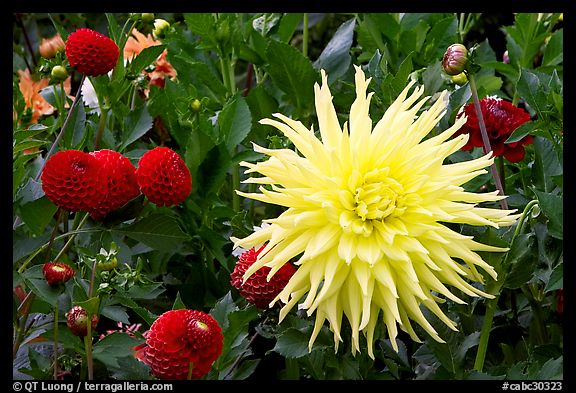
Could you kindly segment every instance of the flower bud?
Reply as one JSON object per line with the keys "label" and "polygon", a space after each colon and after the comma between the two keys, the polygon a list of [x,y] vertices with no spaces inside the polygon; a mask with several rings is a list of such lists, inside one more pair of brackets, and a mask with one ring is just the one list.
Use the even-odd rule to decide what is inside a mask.
{"label": "flower bud", "polygon": [[465,73],[463,72],[460,73],[456,75],[452,75],[451,77],[451,80],[456,84],[460,86],[465,85],[463,84],[467,83],[468,79]]}
{"label": "flower bud", "polygon": [[166,20],[162,19],[155,19],[154,24],[153,37],[156,39],[161,39],[165,37],[166,32],[170,27],[170,25]]}
{"label": "flower bud", "polygon": [[155,14],[153,13],[142,13],[141,16],[142,22],[146,23],[150,23],[154,21],[155,17]]}
{"label": "flower bud", "polygon": [[457,75],[465,71],[468,63],[468,50],[464,45],[460,44],[454,44],[448,47],[443,57],[442,65],[445,72],[449,75]]}
{"label": "flower bud", "polygon": [[201,101],[197,99],[194,99],[190,104],[192,111],[197,112],[201,109]]}
{"label": "flower bud", "polygon": [[68,72],[66,68],[61,65],[57,65],[52,68],[51,73],[51,79],[58,82],[63,81],[68,77]]}
{"label": "flower bud", "polygon": [[506,50],[503,54],[503,63],[508,64],[510,63],[510,60],[508,50]]}
{"label": "flower bud", "polygon": [[64,51],[65,47],[65,43],[59,34],[51,38],[43,38],[39,46],[39,52],[42,57],[49,59],[54,57],[58,51]]}

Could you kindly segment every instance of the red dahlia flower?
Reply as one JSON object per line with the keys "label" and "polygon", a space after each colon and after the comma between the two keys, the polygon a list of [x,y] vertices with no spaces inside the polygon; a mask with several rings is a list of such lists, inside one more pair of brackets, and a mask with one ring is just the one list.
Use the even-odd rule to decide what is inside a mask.
{"label": "red dahlia flower", "polygon": [[292,264],[288,263],[284,265],[267,281],[267,276],[272,268],[265,266],[260,269],[243,282],[243,276],[246,271],[256,260],[259,254],[266,245],[265,244],[257,250],[253,248],[246,251],[241,255],[231,275],[231,284],[239,290],[241,296],[245,298],[250,303],[261,309],[268,309],[271,302],[284,288],[296,270]]}
{"label": "red dahlia flower", "polygon": [[[532,138],[529,134],[517,142],[505,143],[516,128],[530,120],[530,115],[524,110],[513,105],[510,102],[497,97],[487,97],[479,101],[487,132],[493,152],[494,156],[502,156],[510,162],[519,162],[524,158],[525,154],[524,145],[532,143]],[[454,135],[467,134],[470,136],[467,144],[463,146],[462,150],[470,150],[475,147],[484,147],[477,115],[473,102],[464,107],[463,112],[458,114],[458,118],[464,114],[468,117],[466,124]]]}
{"label": "red dahlia flower", "polygon": [[200,379],[209,372],[215,360],[221,355],[223,343],[223,337],[221,328],[217,322],[211,315],[195,310],[181,309],[168,311],[161,315],[144,335],[146,339],[146,343],[135,348],[137,358],[150,366],[153,375],[160,379],[172,379],[177,380],[188,379],[191,370],[190,379]]}

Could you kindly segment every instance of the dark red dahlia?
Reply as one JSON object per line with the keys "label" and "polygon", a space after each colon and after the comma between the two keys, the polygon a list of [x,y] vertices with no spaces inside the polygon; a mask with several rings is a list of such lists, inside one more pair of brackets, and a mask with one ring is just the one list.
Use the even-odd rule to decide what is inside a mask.
{"label": "dark red dahlia", "polygon": [[64,150],[56,153],[49,158],[46,163],[41,176],[42,188],[48,199],[58,206],[69,211],[89,211],[98,206],[103,196],[102,184],[99,175],[99,170],[100,166],[98,160],[90,154],[77,150]]}
{"label": "dark red dahlia", "polygon": [[146,340],[145,344],[135,348],[137,358],[150,366],[153,375],[160,379],[172,379],[176,380],[201,378],[209,372],[214,362],[222,354],[223,340],[222,329],[214,318],[208,314],[197,310],[182,309],[167,311],[156,320],[145,334]]}
{"label": "dark red dahlia", "polygon": [[187,198],[192,189],[192,180],[190,172],[185,163],[177,153],[171,149],[166,147],[157,147],[148,151],[140,158],[137,171],[136,170],[137,179],[141,192],[153,203],[159,206],[171,206],[179,204]]}
{"label": "dark red dahlia", "polygon": [[91,217],[97,220],[101,220],[109,213],[121,207],[125,204],[139,195],[140,191],[137,181],[136,174],[136,167],[132,164],[128,158],[117,152],[106,149],[88,153],[96,158],[100,166],[100,170],[99,174],[101,178],[105,192],[103,197],[95,208],[90,211]]}
{"label": "dark red dahlia", "polygon": [[89,76],[97,76],[106,74],[114,68],[118,60],[119,54],[119,49],[116,43],[108,37],[96,31],[86,28],[80,28],[69,35],[65,45],[65,52],[71,66],[79,72]]}
{"label": "dark red dahlia", "polygon": [[69,281],[75,274],[75,270],[70,266],[62,262],[48,262],[44,264],[42,269],[44,277],[50,286],[54,286]]}
{"label": "dark red dahlia", "polygon": [[[79,306],[73,306],[66,314],[67,324],[72,333],[77,336],[83,337],[88,334],[88,312],[83,308]],[[91,320],[91,329],[93,333],[96,328],[99,320],[97,315],[93,313]]]}
{"label": "dark red dahlia", "polygon": [[284,288],[296,270],[294,266],[289,262],[285,264],[273,275],[268,282],[267,276],[272,268],[264,266],[255,272],[243,283],[243,277],[248,268],[255,262],[259,254],[265,246],[265,244],[257,250],[253,248],[243,252],[236,264],[231,276],[231,283],[248,302],[261,309],[268,309],[270,303]]}
{"label": "dark red dahlia", "polygon": [[[488,136],[494,156],[502,156],[510,162],[519,162],[524,158],[525,154],[524,146],[532,143],[532,136],[528,135],[516,142],[509,143],[505,143],[516,128],[530,120],[530,116],[524,109],[514,106],[511,102],[495,97],[487,97],[480,100],[480,104]],[[457,115],[459,119],[465,113],[467,117],[467,123],[454,135],[469,134],[469,139],[465,146],[463,146],[462,150],[470,150],[475,147],[484,147],[477,114],[473,103],[469,103],[464,108],[463,112]]]}

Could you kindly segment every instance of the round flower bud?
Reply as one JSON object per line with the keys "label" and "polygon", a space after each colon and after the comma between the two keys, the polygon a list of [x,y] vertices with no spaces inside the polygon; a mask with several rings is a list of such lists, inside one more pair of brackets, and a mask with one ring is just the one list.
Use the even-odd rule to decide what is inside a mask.
{"label": "round flower bud", "polygon": [[143,22],[145,23],[149,23],[153,22],[155,18],[155,14],[153,13],[142,13],[141,16]]}
{"label": "round flower bud", "polygon": [[463,84],[467,83],[468,79],[465,73],[463,72],[460,73],[456,75],[452,75],[451,77],[451,80],[456,84],[460,86],[465,85]]}
{"label": "round flower bud", "polygon": [[197,112],[201,109],[201,101],[197,99],[194,99],[190,104],[190,109],[191,107],[192,111]]}
{"label": "round flower bud", "polygon": [[52,68],[51,73],[51,79],[57,81],[64,81],[68,76],[68,72],[65,67],[60,65],[57,65]]}
{"label": "round flower bud", "polygon": [[503,53],[503,57],[502,62],[505,64],[509,64],[510,62],[510,60],[508,50],[507,50]]}
{"label": "round flower bud", "polygon": [[170,25],[166,20],[162,19],[155,19],[154,24],[154,26],[153,35],[155,39],[159,39],[164,38],[166,32],[170,27]]}
{"label": "round flower bud", "polygon": [[464,45],[460,44],[454,44],[448,47],[443,57],[442,65],[445,72],[449,75],[457,75],[466,70],[466,67],[468,63],[468,50]]}

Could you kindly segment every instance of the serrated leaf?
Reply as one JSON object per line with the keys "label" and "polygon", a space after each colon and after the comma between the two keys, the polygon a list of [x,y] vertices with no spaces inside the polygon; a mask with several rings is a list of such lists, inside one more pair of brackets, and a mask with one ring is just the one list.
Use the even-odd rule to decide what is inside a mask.
{"label": "serrated leaf", "polygon": [[143,362],[138,360],[132,355],[125,356],[116,358],[117,368],[112,367],[112,377],[116,380],[150,380],[154,378],[151,375],[150,367]]}
{"label": "serrated leaf", "polygon": [[551,141],[542,137],[533,137],[533,144],[535,152],[535,158],[533,168],[533,182],[537,189],[544,192],[552,192],[556,186],[553,182],[552,176],[558,176],[563,174],[563,167],[555,151]]}
{"label": "serrated leaf", "polygon": [[146,105],[141,105],[140,107],[130,112],[126,118],[125,129],[123,136],[123,142],[119,149],[120,152],[132,143],[136,141],[152,128],[153,122],[152,116],[149,113]]}
{"label": "serrated leaf", "polygon": [[516,237],[509,250],[506,261],[509,267],[509,270],[504,283],[504,287],[511,289],[515,289],[519,288],[530,280],[534,273],[534,268],[537,262],[532,249],[534,242],[534,236],[531,232],[527,234],[521,234]]}
{"label": "serrated leaf", "polygon": [[231,155],[234,150],[246,137],[250,133],[252,121],[250,110],[244,98],[240,96],[238,96],[224,106],[218,117],[219,130],[228,151]]}
{"label": "serrated leaf", "polygon": [[521,70],[519,79],[517,85],[517,91],[530,107],[535,110],[539,117],[542,117],[546,109],[548,101],[547,95],[538,75],[528,69],[522,68]]}
{"label": "serrated leaf", "polygon": [[272,40],[269,44],[266,50],[266,56],[268,60],[268,71],[271,77],[278,87],[287,94],[287,99],[293,101],[297,108],[307,108],[312,106],[314,99],[313,90],[313,86],[317,79],[318,73],[313,67],[309,59],[294,47],[284,43]]}
{"label": "serrated leaf", "polygon": [[277,342],[272,350],[287,358],[299,358],[309,354],[308,345],[309,337],[298,329],[292,328],[288,328],[277,338]]}
{"label": "serrated leaf", "polygon": [[122,323],[126,324],[130,323],[128,314],[124,307],[110,305],[102,307],[100,314],[114,321],[122,322]]}
{"label": "serrated leaf", "polygon": [[100,361],[110,368],[119,368],[118,359],[123,357],[133,352],[133,348],[142,342],[142,340],[131,336],[126,333],[120,332],[115,332],[106,336],[94,344],[92,353],[94,358]]}
{"label": "serrated leaf", "polygon": [[59,208],[45,197],[43,197],[20,206],[20,216],[34,235],[39,235],[43,234],[54,215]]}
{"label": "serrated leaf", "polygon": [[549,220],[548,230],[550,235],[562,240],[563,238],[563,197],[561,196],[535,190],[534,191],[539,202],[539,207]]}
{"label": "serrated leaf", "polygon": [[563,61],[563,29],[559,29],[553,33],[548,42],[544,51],[542,62],[542,66],[549,66],[561,64]]}
{"label": "serrated leaf", "polygon": [[215,320],[219,323],[223,330],[227,329],[229,325],[227,315],[232,312],[238,309],[232,298],[231,292],[230,291],[218,301],[210,311],[210,313]]}
{"label": "serrated leaf", "polygon": [[544,290],[544,292],[548,292],[557,290],[563,288],[563,264],[558,264],[560,265],[556,266],[552,272]]}
{"label": "serrated leaf", "polygon": [[141,242],[157,250],[170,251],[176,251],[182,243],[190,239],[189,235],[183,232],[175,218],[168,215],[158,213],[154,213],[132,224],[123,227],[112,229],[112,232],[122,234]]}
{"label": "serrated leaf", "polygon": [[162,53],[165,49],[165,46],[161,44],[144,48],[131,62],[127,68],[127,73],[138,74],[148,66],[154,62]]}

